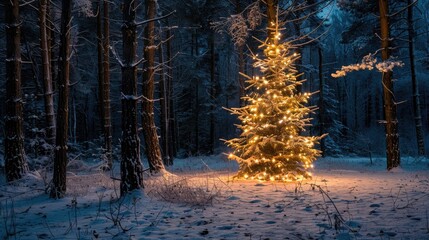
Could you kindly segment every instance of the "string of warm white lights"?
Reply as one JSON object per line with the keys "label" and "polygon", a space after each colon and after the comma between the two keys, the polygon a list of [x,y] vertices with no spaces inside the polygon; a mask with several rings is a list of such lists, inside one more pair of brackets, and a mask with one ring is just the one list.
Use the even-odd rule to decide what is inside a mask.
{"label": "string of warm white lights", "polygon": [[236,126],[242,131],[239,137],[226,141],[226,144],[232,148],[233,152],[229,154],[229,159],[238,161],[240,167],[237,177],[247,179],[256,179],[268,181],[294,181],[311,177],[309,170],[313,167],[312,162],[320,155],[320,151],[314,147],[322,137],[304,135],[306,128],[311,125],[309,115],[315,108],[306,106],[312,93],[297,93],[297,87],[303,83],[297,80],[298,73],[293,64],[300,56],[296,53],[291,53],[291,47],[289,43],[280,43],[281,36],[278,23],[271,23],[274,34],[259,46],[264,49],[264,57],[260,58],[253,54],[254,67],[259,69],[263,76],[247,77],[247,81],[249,94],[242,99],[247,103],[244,107],[228,109],[232,114],[237,115],[241,123]]}

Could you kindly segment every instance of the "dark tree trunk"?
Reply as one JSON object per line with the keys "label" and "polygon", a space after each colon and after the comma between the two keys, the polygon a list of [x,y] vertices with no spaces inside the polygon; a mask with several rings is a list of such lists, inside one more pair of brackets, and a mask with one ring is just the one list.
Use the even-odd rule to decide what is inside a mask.
{"label": "dark tree trunk", "polygon": [[353,85],[353,89],[352,92],[354,93],[353,96],[354,99],[353,100],[354,118],[353,130],[356,131],[358,131],[359,125],[359,117],[358,100],[358,93],[360,93],[359,91],[358,82],[354,81],[352,87]]}
{"label": "dark tree trunk", "polygon": [[[324,98],[324,89],[323,68],[323,59],[322,50],[320,46],[318,48],[318,56],[319,60],[318,64],[319,86],[319,101],[318,105],[319,109],[319,136],[321,136],[326,133],[325,132],[325,123],[326,115],[325,117]],[[325,138],[320,139],[320,148],[322,152],[322,157],[325,157]]]}
{"label": "dark tree trunk", "polygon": [[140,160],[140,140],[138,136],[137,117],[137,105],[138,101],[137,92],[137,67],[135,58],[137,45],[136,38],[136,26],[135,22],[136,6],[136,1],[132,0],[124,0],[123,9],[123,20],[124,22],[122,27],[123,49],[122,78],[122,84],[121,89],[122,93],[122,97],[121,101],[122,105],[122,130],[121,153],[121,180],[120,191],[122,196],[133,190],[143,188],[143,167]]}
{"label": "dark tree trunk", "polygon": [[170,140],[169,141],[170,143],[169,148],[169,152],[171,164],[173,164],[173,157],[175,157],[177,153],[177,129],[176,125],[174,108],[173,93],[173,68],[172,63],[173,59],[172,54],[172,48],[171,46],[172,36],[170,28],[167,31],[167,57],[168,61],[167,66],[168,64],[167,84],[169,104],[169,126],[170,130],[169,131],[170,135],[168,136]]}
{"label": "dark tree trunk", "polygon": [[55,118],[54,106],[53,91],[53,85],[51,68],[50,47],[51,47],[49,38],[50,32],[47,25],[49,20],[48,18],[49,0],[40,0],[39,18],[40,36],[40,40],[42,63],[42,68],[44,91],[45,119],[46,119],[46,137],[47,141],[51,146],[53,150],[55,143],[55,133],[56,129]]}
{"label": "dark tree trunk", "polygon": [[212,32],[209,38],[210,56],[210,119],[209,150],[209,154],[213,154],[214,153],[215,143],[215,128],[216,120],[215,122],[216,90],[216,84],[217,86],[215,75],[216,60],[215,55],[215,37],[213,32]]}
{"label": "dark tree trunk", "polygon": [[407,17],[408,31],[408,35],[409,51],[410,63],[411,77],[412,83],[413,105],[414,118],[415,118],[416,137],[418,150],[418,156],[425,156],[425,150],[424,137],[423,135],[421,111],[420,107],[419,86],[418,81],[416,77],[415,67],[414,44],[414,38],[415,34],[414,32],[413,9],[414,5],[413,5],[411,0],[408,0],[407,2],[408,6],[409,4]]}
{"label": "dark tree trunk", "polygon": [[110,6],[109,1],[105,0],[103,2],[104,13],[103,26],[104,39],[103,40],[103,68],[104,72],[103,77],[103,116],[104,126],[103,124],[104,132],[104,144],[105,154],[107,163],[110,170],[112,166],[112,131],[111,116],[110,93],[110,59],[109,55],[110,41],[110,18],[109,14],[110,10]]}
{"label": "dark tree trunk", "polygon": [[61,28],[60,41],[59,66],[58,73],[58,94],[59,98],[58,103],[57,117],[56,142],[54,164],[52,187],[50,194],[50,198],[62,198],[66,192],[66,176],[67,154],[68,129],[69,101],[69,86],[70,64],[70,47],[71,43],[70,39],[71,33],[71,20],[72,0],[63,0],[62,3]]}
{"label": "dark tree trunk", "polygon": [[53,92],[55,92],[56,88],[57,74],[57,61],[55,53],[56,46],[57,48],[55,37],[56,31],[53,23],[54,19],[51,8],[49,3],[49,7],[47,10],[47,20],[49,19],[49,21],[47,21],[48,30],[47,32],[48,34],[49,49],[50,69],[51,73],[52,85]]}
{"label": "dark tree trunk", "polygon": [[[392,71],[382,72],[383,93],[384,107],[385,121],[386,143],[387,165],[388,170],[399,166],[400,164],[399,137],[398,132],[398,122],[396,114],[396,104],[394,100],[393,90]],[[388,4],[388,0],[379,0],[380,18],[381,35],[382,55],[382,60],[384,61],[388,60],[390,56],[389,15]]]}
{"label": "dark tree trunk", "polygon": [[[195,142],[194,154],[199,154],[200,147],[199,124],[200,105],[199,98],[199,86],[200,80],[198,76],[197,75],[194,79],[195,83],[194,82],[195,90],[194,88],[195,93],[194,97],[195,99],[193,112],[194,120],[193,124],[194,126],[194,144]],[[195,52],[195,56],[199,57],[199,43],[198,38],[197,29],[195,29],[194,40]]]}
{"label": "dark tree trunk", "polygon": [[199,154],[200,145],[199,126],[199,117],[200,111],[199,92],[199,80],[198,78],[194,78],[195,84],[195,95],[194,114],[194,139],[195,145],[194,154]]}
{"label": "dark tree trunk", "polygon": [[109,54],[109,3],[105,0],[103,0],[103,21],[104,25],[102,26],[101,0],[98,3],[97,28],[97,32],[98,66],[98,73],[99,95],[99,109],[103,135],[104,140],[103,145],[103,152],[106,158],[106,163],[107,167],[105,170],[111,169],[112,165],[112,140],[111,125],[110,102],[110,77]]}
{"label": "dark tree trunk", "polygon": [[[165,165],[172,165],[170,153],[169,149],[170,149],[169,134],[170,136],[169,119],[169,97],[166,80],[166,72],[164,59],[163,44],[161,43],[158,51],[159,63],[162,67],[160,70],[158,87],[160,99],[160,143],[163,157],[163,161]],[[162,33],[161,38],[162,40]]]}
{"label": "dark tree trunk", "polygon": [[373,89],[371,87],[371,80],[369,77],[366,82],[366,87],[367,91],[365,91],[366,97],[365,96],[366,101],[365,114],[365,126],[366,128],[370,128],[371,127],[372,117],[372,111],[373,107],[372,96]]}
{"label": "dark tree trunk", "polygon": [[20,29],[19,0],[4,1],[5,6],[6,34],[6,101],[5,130],[5,137],[4,141],[5,149],[5,162],[6,180],[9,182],[22,178],[23,176],[28,170],[24,149],[23,122],[23,106],[21,80],[21,62],[20,39]]}
{"label": "dark tree trunk", "polygon": [[101,1],[103,0],[99,0],[97,3],[97,19],[96,23],[97,39],[97,49],[98,79],[98,111],[101,122],[102,128],[102,130],[104,125],[103,110],[103,73],[104,75],[103,66],[103,43],[102,26]]}
{"label": "dark tree trunk", "polygon": [[[164,169],[159,142],[158,135],[156,129],[154,117],[154,105],[153,98],[154,94],[155,64],[155,21],[150,21],[145,28],[144,33],[144,50],[145,68],[143,74],[143,96],[144,98],[142,102],[142,121],[143,131],[146,149],[146,153],[148,160],[151,173],[156,173]],[[146,19],[152,19],[156,17],[156,0],[145,0],[146,12]]]}

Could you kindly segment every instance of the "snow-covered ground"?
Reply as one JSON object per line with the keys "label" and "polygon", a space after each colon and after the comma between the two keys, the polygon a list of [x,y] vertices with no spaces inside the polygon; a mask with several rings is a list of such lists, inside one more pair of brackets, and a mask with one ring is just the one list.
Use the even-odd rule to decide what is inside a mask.
{"label": "snow-covered ground", "polygon": [[177,176],[146,178],[146,190],[132,194],[128,198],[118,199],[118,181],[83,164],[75,164],[68,175],[68,197],[58,200],[49,199],[45,191],[46,178],[43,173],[33,172],[23,180],[10,185],[0,184],[0,239],[6,239],[414,239],[429,239],[429,174],[428,161],[402,158],[402,168],[389,172],[385,171],[385,159],[375,158],[371,164],[368,158],[327,158],[318,160],[315,164],[313,179],[297,183],[282,183],[233,180],[232,176],[237,168],[236,164],[226,161],[224,156],[219,156],[177,159],[174,166],[168,169]]}

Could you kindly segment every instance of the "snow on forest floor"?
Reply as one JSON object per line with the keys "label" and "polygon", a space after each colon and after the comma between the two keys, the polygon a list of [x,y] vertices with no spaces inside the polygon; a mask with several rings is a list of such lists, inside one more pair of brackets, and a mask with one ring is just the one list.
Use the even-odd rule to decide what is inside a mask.
{"label": "snow on forest floor", "polygon": [[0,239],[7,239],[414,239],[429,239],[429,170],[427,161],[404,157],[402,167],[390,172],[385,171],[384,159],[376,158],[371,165],[368,158],[328,158],[317,160],[312,179],[297,183],[276,183],[231,179],[238,166],[221,156],[178,159],[169,171],[177,175],[166,180],[160,177],[147,178],[144,192],[133,193],[126,198],[118,199],[119,183],[103,173],[92,170],[82,163],[79,169],[70,169],[68,176],[68,196],[59,200],[51,199],[44,193],[46,177],[36,172],[27,175],[24,181],[0,185]]}

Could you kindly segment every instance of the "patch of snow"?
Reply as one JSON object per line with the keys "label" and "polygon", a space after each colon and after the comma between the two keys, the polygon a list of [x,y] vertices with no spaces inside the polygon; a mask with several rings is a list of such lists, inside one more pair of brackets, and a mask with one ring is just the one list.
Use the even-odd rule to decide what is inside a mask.
{"label": "patch of snow", "polygon": [[[175,159],[174,166],[168,167],[166,172],[145,179],[146,188],[141,191],[135,191],[123,198],[119,198],[119,182],[106,173],[88,168],[84,168],[68,176],[68,188],[66,198],[53,200],[45,193],[46,177],[40,172],[29,172],[23,180],[0,185],[0,238],[25,239],[213,239],[422,239],[429,239],[429,233],[427,223],[429,195],[429,172],[427,159],[402,158],[402,167],[388,172],[383,158],[350,158],[326,158],[316,161],[312,179],[294,183],[263,182],[232,179],[238,165],[227,160],[224,155]],[[155,194],[151,194],[151,190],[167,186],[173,191],[188,185],[189,194],[202,194],[201,190],[214,195],[212,201],[204,205],[194,205],[181,199],[168,202]],[[165,177],[165,185],[157,185],[152,180]],[[180,181],[187,184],[171,185],[169,180],[176,184]]]}

